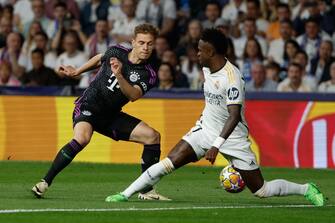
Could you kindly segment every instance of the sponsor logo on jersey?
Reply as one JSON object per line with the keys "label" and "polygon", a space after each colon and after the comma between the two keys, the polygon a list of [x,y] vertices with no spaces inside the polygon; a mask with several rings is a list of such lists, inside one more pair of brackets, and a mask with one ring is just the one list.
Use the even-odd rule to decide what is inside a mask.
{"label": "sponsor logo on jersey", "polygon": [[82,114],[86,116],[91,116],[93,114],[89,111],[85,110],[81,112],[83,113]]}
{"label": "sponsor logo on jersey", "polygon": [[147,91],[147,86],[144,82],[140,82],[141,86],[143,87],[144,91]]}
{"label": "sponsor logo on jersey", "polygon": [[135,82],[140,79],[140,75],[135,71],[131,71],[130,74],[131,72],[130,78],[129,76],[130,81]]}
{"label": "sponsor logo on jersey", "polygon": [[229,89],[228,92],[228,99],[230,100],[234,100],[238,98],[239,94],[239,90],[237,88],[233,87]]}
{"label": "sponsor logo on jersey", "polygon": [[205,90],[204,93],[206,102],[210,103],[208,104],[216,105],[220,106],[221,104],[222,99],[223,101],[223,96],[219,94],[212,93],[208,91]]}

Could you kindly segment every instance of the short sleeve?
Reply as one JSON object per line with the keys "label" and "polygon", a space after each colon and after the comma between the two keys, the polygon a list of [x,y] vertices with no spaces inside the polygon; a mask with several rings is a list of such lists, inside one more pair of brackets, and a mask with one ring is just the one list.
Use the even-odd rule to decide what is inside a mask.
{"label": "short sleeve", "polygon": [[[150,64],[146,64],[148,65],[145,65],[145,70],[141,71],[144,73],[141,75],[140,76],[144,78],[139,78],[135,81],[130,80],[133,82],[133,85],[137,85],[142,89],[142,93],[144,94],[150,90],[152,88],[156,86],[158,80],[156,71],[154,70]],[[130,75],[130,79],[132,79],[132,75]]]}
{"label": "short sleeve", "polygon": [[113,50],[114,52],[113,47],[109,47],[111,48],[108,48],[106,52],[105,52],[101,58],[101,62],[102,64],[108,60],[113,54]]}
{"label": "short sleeve", "polygon": [[239,75],[232,73],[228,73],[226,93],[227,97],[226,98],[226,104],[228,105],[239,104],[243,104],[244,96],[244,80],[243,82],[239,76],[238,78]]}

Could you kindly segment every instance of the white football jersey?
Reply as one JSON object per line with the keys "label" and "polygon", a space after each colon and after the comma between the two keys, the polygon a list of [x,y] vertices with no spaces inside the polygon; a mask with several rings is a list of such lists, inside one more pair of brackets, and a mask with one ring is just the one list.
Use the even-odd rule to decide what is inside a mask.
{"label": "white football jersey", "polygon": [[210,72],[209,68],[204,67],[203,71],[205,79],[204,87],[205,105],[202,115],[199,121],[201,125],[209,134],[219,136],[229,115],[227,106],[234,104],[241,104],[241,117],[242,119],[231,134],[228,139],[234,139],[244,137],[248,137],[248,129],[244,114],[245,92],[245,82],[243,76],[236,66],[227,61],[224,67],[214,73]]}

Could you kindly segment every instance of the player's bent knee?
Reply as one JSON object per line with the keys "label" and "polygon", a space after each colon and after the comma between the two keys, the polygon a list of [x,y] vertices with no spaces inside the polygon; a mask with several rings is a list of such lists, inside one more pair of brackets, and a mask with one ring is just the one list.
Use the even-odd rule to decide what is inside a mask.
{"label": "player's bent knee", "polygon": [[84,147],[89,144],[89,143],[91,139],[91,135],[87,134],[76,134],[74,138],[82,147]]}
{"label": "player's bent knee", "polygon": [[149,144],[147,145],[154,144],[158,144],[160,143],[160,139],[161,137],[159,132],[154,129],[151,128],[146,135],[144,144]]}

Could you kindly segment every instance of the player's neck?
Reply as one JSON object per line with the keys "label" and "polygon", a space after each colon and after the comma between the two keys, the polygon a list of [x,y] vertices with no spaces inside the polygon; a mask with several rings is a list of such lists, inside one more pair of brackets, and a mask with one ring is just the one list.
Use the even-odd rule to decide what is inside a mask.
{"label": "player's neck", "polygon": [[136,55],[132,50],[128,55],[128,59],[131,63],[135,64],[139,64],[143,62],[143,60],[136,56]]}
{"label": "player's neck", "polygon": [[215,57],[209,64],[209,68],[211,73],[215,73],[220,70],[226,65],[227,61],[227,59],[223,57]]}

